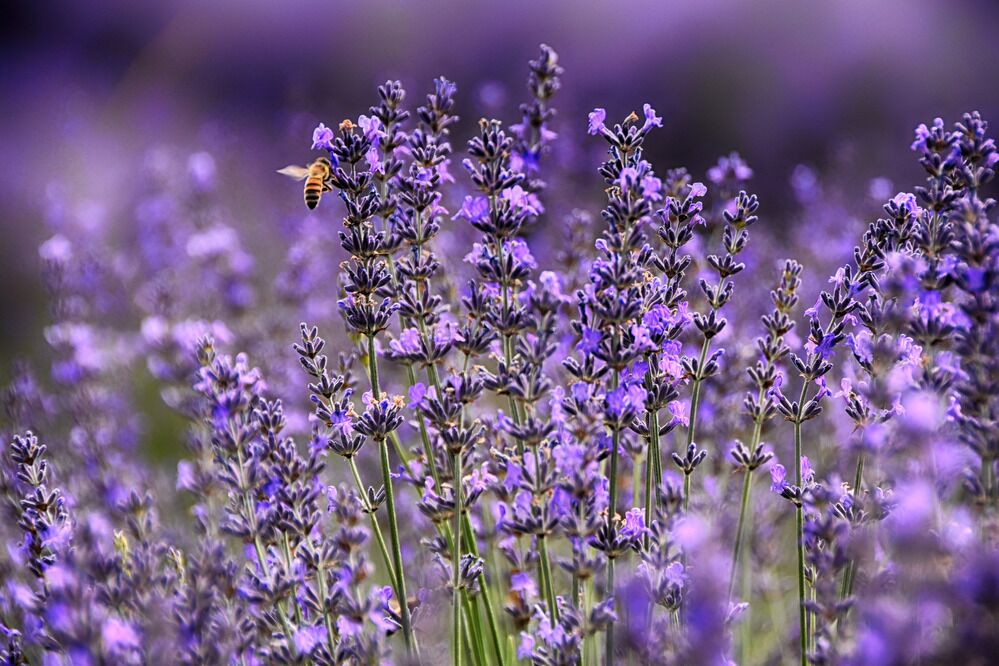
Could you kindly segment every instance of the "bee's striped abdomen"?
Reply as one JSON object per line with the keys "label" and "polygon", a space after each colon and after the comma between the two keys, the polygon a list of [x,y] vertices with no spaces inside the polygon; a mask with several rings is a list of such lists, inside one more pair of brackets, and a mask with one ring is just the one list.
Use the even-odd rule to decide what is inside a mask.
{"label": "bee's striped abdomen", "polygon": [[323,189],[323,180],[320,176],[314,175],[310,175],[305,184],[304,195],[306,205],[311,211],[317,207],[320,200]]}
{"label": "bee's striped abdomen", "polygon": [[326,182],[333,170],[329,160],[324,157],[321,157],[309,165],[309,177],[305,179],[305,205],[309,207],[309,210],[314,210],[319,204],[319,200],[323,193],[329,191],[330,187]]}
{"label": "bee's striped abdomen", "polygon": [[330,176],[331,170],[331,165],[329,160],[322,156],[310,165],[309,170],[309,175],[305,183],[304,193],[304,197],[306,205],[311,211],[318,206],[322,193],[328,189],[325,184],[326,179]]}

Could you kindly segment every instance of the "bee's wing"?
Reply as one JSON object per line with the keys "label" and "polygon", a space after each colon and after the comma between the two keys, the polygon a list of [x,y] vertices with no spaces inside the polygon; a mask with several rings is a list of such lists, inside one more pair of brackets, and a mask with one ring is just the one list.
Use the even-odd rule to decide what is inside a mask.
{"label": "bee's wing", "polygon": [[309,170],[304,167],[296,165],[290,165],[276,171],[279,173],[297,180],[304,180],[309,174]]}

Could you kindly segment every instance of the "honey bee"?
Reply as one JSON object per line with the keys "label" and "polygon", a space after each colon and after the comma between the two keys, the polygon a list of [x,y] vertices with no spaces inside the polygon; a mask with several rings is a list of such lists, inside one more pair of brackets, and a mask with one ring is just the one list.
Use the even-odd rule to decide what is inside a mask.
{"label": "honey bee", "polygon": [[305,180],[304,193],[305,204],[310,210],[314,210],[318,205],[322,194],[331,190],[328,180],[332,172],[332,166],[330,160],[326,157],[319,157],[307,167],[291,165],[277,171],[296,180]]}

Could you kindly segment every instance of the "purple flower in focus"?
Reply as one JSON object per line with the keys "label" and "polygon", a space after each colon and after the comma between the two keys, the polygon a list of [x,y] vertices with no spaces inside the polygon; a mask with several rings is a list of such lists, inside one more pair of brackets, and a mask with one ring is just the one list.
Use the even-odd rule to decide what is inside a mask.
{"label": "purple flower in focus", "polygon": [[377,148],[383,128],[380,120],[376,117],[371,117],[364,115],[360,115],[358,121],[358,126],[362,131],[365,137],[372,142],[374,148]]}
{"label": "purple flower in focus", "polygon": [[817,345],[812,343],[814,347],[813,352],[826,361],[834,353],[835,335],[832,333],[826,333]]}
{"label": "purple flower in focus", "polygon": [[502,191],[501,198],[509,201],[514,208],[525,212],[532,215],[537,215],[542,212],[539,208],[538,202],[535,196],[525,190],[521,186],[517,185]]}
{"label": "purple flower in focus", "polygon": [[605,124],[606,116],[606,110],[602,108],[595,108],[588,116],[588,133],[591,135],[607,132],[607,129]]}
{"label": "purple flower in focus", "polygon": [[332,129],[327,127],[321,122],[313,132],[312,149],[317,150],[333,150],[333,145],[334,133]]}
{"label": "purple flower in focus", "polygon": [[350,408],[343,410],[335,410],[331,412],[329,425],[334,432],[346,436],[351,435],[353,419]]}
{"label": "purple flower in focus", "polygon": [[675,400],[668,403],[667,408],[672,417],[671,423],[675,425],[681,425],[684,427],[689,427],[689,407],[681,401]]}
{"label": "purple flower in focus", "polygon": [[663,119],[661,117],[657,116],[655,110],[647,102],[643,107],[644,123],[642,129],[643,132],[648,132],[653,127],[662,127],[663,123]]}
{"label": "purple flower in focus", "polygon": [[625,515],[625,521],[621,528],[620,532],[623,537],[631,541],[638,541],[649,532],[645,524],[644,513],[642,509],[636,508],[631,508]]}
{"label": "purple flower in focus", "polygon": [[[911,150],[926,154],[931,151],[929,145],[934,133],[925,123],[921,123],[915,130],[915,138],[911,146]],[[942,118],[934,118],[933,125],[933,130],[939,133],[943,133],[944,123]]]}
{"label": "purple flower in focus", "polygon": [[891,200],[899,209],[911,215],[917,212],[918,208],[915,195],[911,193],[900,192]]}
{"label": "purple flower in focus", "polygon": [[505,250],[514,258],[515,262],[531,269],[537,268],[537,264],[526,242],[519,239],[511,239],[505,243]]}
{"label": "purple flower in focus", "polygon": [[607,394],[606,398],[608,413],[615,418],[619,419],[630,413],[631,414],[635,413],[644,409],[645,402],[647,395],[646,391],[641,386],[634,384],[620,386]]}

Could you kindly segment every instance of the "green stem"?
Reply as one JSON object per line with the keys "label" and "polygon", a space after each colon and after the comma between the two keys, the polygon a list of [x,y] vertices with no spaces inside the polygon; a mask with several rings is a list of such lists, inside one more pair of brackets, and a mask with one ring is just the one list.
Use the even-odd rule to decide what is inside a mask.
{"label": "green stem", "polygon": [[741,553],[742,539],[749,504],[751,489],[752,472],[747,469],[744,473],[744,478],[741,498],[740,511],[735,542],[734,546],[730,573],[729,592],[728,596],[730,601],[733,593],[736,580],[736,571]]}
{"label": "green stem", "polygon": [[[581,580],[578,573],[574,572],[572,578],[572,604],[582,609],[582,617],[584,620],[588,617],[587,600],[587,584],[588,580]],[[580,651],[581,653],[581,666],[586,666],[586,660],[588,641],[588,637],[584,631],[581,641]],[[577,512],[579,526],[585,525],[585,507],[583,501],[578,501]]]}
{"label": "green stem", "polygon": [[[289,647],[294,651],[294,645],[293,641],[294,631],[288,619],[286,612],[279,602],[275,606],[281,625],[285,632]],[[263,573],[269,580],[271,576],[269,568],[266,561],[266,554],[262,542],[259,537],[255,535],[254,540],[255,551]]]}
{"label": "green stem", "polygon": [[[267,562],[265,549],[259,535],[257,527],[256,514],[253,507],[252,497],[248,491],[243,491],[242,498],[246,514],[250,522],[250,529],[253,536],[253,541],[260,568],[266,578],[270,581],[271,577],[270,567]],[[295,649],[293,639],[294,633],[285,611],[280,603],[276,603],[275,608],[282,626],[285,632],[289,647],[295,653]],[[241,447],[237,447],[237,459],[241,475],[245,467]],[[241,487],[246,485],[241,482]],[[238,442],[238,438],[233,439]]]}
{"label": "green stem", "polygon": [[393,581],[393,587],[397,586],[396,574],[386,543],[375,513],[372,508],[368,503],[365,489],[354,458],[350,457],[348,462],[360,496],[363,508],[369,515],[374,535],[391,581]]}
{"label": "green stem", "polygon": [[[502,649],[499,644],[499,631],[491,600],[488,585],[484,583],[482,592],[483,602],[487,609],[487,614],[493,646],[499,658],[499,663],[504,663],[501,655]],[[441,487],[440,480],[428,435],[424,421],[421,416],[419,423],[421,435],[431,474],[437,488]],[[459,515],[470,553],[478,558],[478,550],[474,540],[470,519],[467,512],[462,511]],[[426,366],[428,380],[435,389],[438,395],[443,395],[443,391],[438,370],[435,362]],[[476,644],[482,644],[481,628],[478,622],[470,626]],[[412,367],[408,365],[410,386],[416,383],[415,374]],[[425,338],[429,337],[426,329],[420,322],[421,335]],[[454,553],[454,541],[449,537],[449,544]],[[462,410],[462,423],[464,423],[464,404]]]}
{"label": "green stem", "polygon": [[[555,597],[552,572],[546,538],[544,534],[539,534],[537,540],[537,544],[540,556],[539,563],[540,577],[544,590],[550,614],[553,624],[559,620],[559,613]],[[532,448],[536,473],[540,473],[540,454],[537,447]]]}
{"label": "green stem", "polygon": [[[582,616],[585,623],[588,619],[590,614],[591,583],[593,576],[582,582]],[[587,665],[592,652],[590,649],[590,640],[588,635],[584,635],[581,646],[581,662],[583,666]]]}
{"label": "green stem", "polygon": [[[654,492],[657,503],[661,501],[661,495],[660,486],[662,478],[659,436],[659,418],[658,409],[649,412],[647,416],[647,425],[649,433],[646,460],[645,498],[645,521],[647,526],[651,525],[653,517],[653,506],[652,497]],[[651,361],[651,354],[646,354],[646,360],[650,369],[654,367]],[[644,545],[648,546],[648,536],[646,536]]]}
{"label": "green stem", "polygon": [[981,462],[982,468],[982,483],[986,501],[986,505],[990,504],[990,501],[993,494],[994,476],[993,462],[992,458],[987,457],[983,457]]}
{"label": "green stem", "polygon": [[754,607],[750,601],[752,593],[752,589],[750,577],[750,558],[744,556],[741,563],[742,599],[748,603],[742,619],[739,623],[740,627],[740,657],[739,664],[747,664],[751,663],[750,656],[750,648],[752,644],[751,638],[752,634],[752,614]]}
{"label": "green stem", "polygon": [[[848,563],[845,570],[840,592],[840,598],[845,599],[852,594],[856,563],[852,558]],[[865,462],[864,453],[859,453],[855,474],[855,480],[853,488],[853,493],[854,499],[858,497],[862,490],[862,478]],[[847,610],[843,616],[847,615],[849,611]]]}
{"label": "green stem", "polygon": [[[729,595],[730,601],[734,590],[736,573],[742,551],[742,546],[746,529],[753,470],[747,468],[745,472],[739,516],[730,572]],[[750,455],[754,454],[759,443],[762,431],[763,421],[758,417],[754,422],[754,429],[749,448]],[[758,393],[756,404],[759,404],[765,392],[761,389]]]}
{"label": "green stem", "polygon": [[[805,564],[803,518],[803,508],[799,503],[796,507],[796,534],[797,548],[799,615],[800,661],[802,666],[807,666],[807,649],[809,644],[807,611],[805,603]],[[804,402],[809,382],[805,379],[799,397],[797,414],[794,423],[795,457],[795,479],[797,487],[802,489],[802,471],[801,467],[802,441],[801,435],[802,415],[804,411]]]}
{"label": "green stem", "polygon": [[559,618],[559,614],[555,596],[550,563],[545,535],[538,535],[538,543],[540,556],[542,576],[542,580],[549,609],[549,613],[553,623],[557,622]]}
{"label": "green stem", "polygon": [[460,448],[453,456],[453,469],[455,506],[454,549],[452,553],[452,608],[453,636],[452,657],[454,666],[462,666],[462,655],[460,639],[462,628],[462,617],[460,605],[461,592],[460,587],[460,570],[462,535],[461,527],[462,505],[462,489],[461,485],[462,473],[462,452]]}
{"label": "green stem", "polygon": [[[613,431],[611,457],[610,455],[608,522],[612,525],[616,518],[618,451],[620,444],[620,429],[615,425]],[[614,623],[610,623],[606,629],[605,660],[606,665],[614,664]],[[609,555],[607,559],[607,576],[606,589],[609,596],[614,597],[614,574],[615,558]],[[612,389],[617,389],[620,378],[620,370],[615,369],[613,379]]]}
{"label": "green stem", "polygon": [[[486,609],[487,621],[489,625],[491,642],[498,664],[502,664],[506,661],[503,656],[503,649],[500,642],[500,634],[492,603],[490,587],[487,581],[483,581],[481,588],[482,601]],[[463,528],[469,551],[475,558],[480,556],[470,520],[467,514],[463,517]]]}
{"label": "green stem", "polygon": [[862,481],[865,463],[865,458],[862,452],[858,457],[857,465],[855,473],[855,480],[853,493],[855,497],[862,491]]}
{"label": "green stem", "polygon": [[320,597],[320,601],[327,637],[327,642],[330,654],[332,655],[336,653],[337,634],[329,610],[327,603],[327,592],[326,577],[325,560],[322,560],[317,571],[317,582],[319,589]]}
{"label": "green stem", "polygon": [[[441,484],[438,470],[423,415],[418,411],[417,416],[421,440],[427,460],[427,464],[436,488],[441,488]],[[407,370],[410,388],[417,383],[415,372],[412,365],[407,365]]]}
{"label": "green stem", "polygon": [[[653,513],[652,490],[653,464],[652,456],[653,458],[654,448],[650,440],[646,458],[645,467],[645,482],[644,491],[645,513],[645,522],[646,526],[651,526]],[[644,545],[648,549],[649,541],[649,535],[644,536]]]}
{"label": "green stem", "polygon": [[414,648],[405,576],[403,565],[399,532],[391,477],[388,444],[384,438],[378,442],[382,469],[383,483],[385,487],[389,526],[396,585],[396,595],[400,608],[400,616],[404,639],[408,653],[413,652]]}
{"label": "green stem", "polygon": [[468,633],[470,646],[472,648],[470,652],[476,664],[483,666],[487,663],[485,655],[485,648],[482,637],[481,625],[475,597],[470,596],[466,593],[462,593],[462,600],[468,625],[470,630]]}
{"label": "green stem", "polygon": [[[383,482],[385,491],[393,561],[396,575],[394,592],[400,607],[400,616],[403,636],[407,653],[412,654],[414,649],[405,579],[391,473],[388,443],[384,437],[377,441],[379,451]],[[373,398],[377,401],[381,395],[374,335],[369,335],[367,348],[369,371]]]}
{"label": "green stem", "polygon": [[[285,558],[285,562],[289,578],[293,581],[291,587],[291,593],[292,599],[296,599],[297,595],[293,562],[293,557],[289,538],[287,533],[283,533],[283,551]],[[300,627],[303,622],[300,606],[296,603],[292,603],[296,622]]]}
{"label": "green stem", "polygon": [[[696,370],[697,374],[694,379],[689,417],[689,425],[686,445],[688,449],[694,442],[698,409],[705,361],[710,343],[709,338],[704,338],[699,355],[698,365]],[[689,506],[690,486],[689,475],[685,475],[684,490],[684,512],[687,513]]]}

